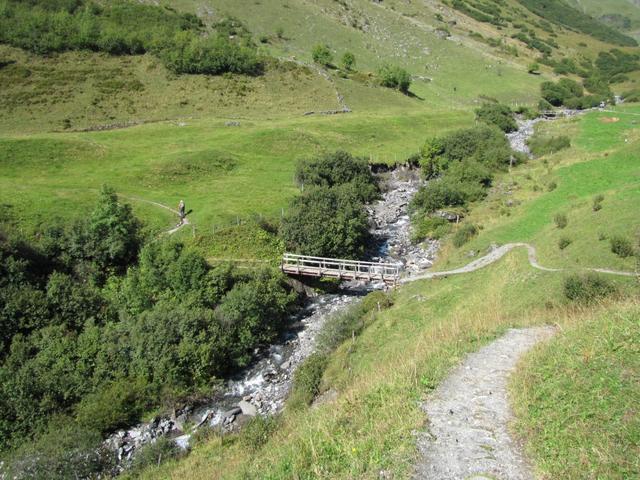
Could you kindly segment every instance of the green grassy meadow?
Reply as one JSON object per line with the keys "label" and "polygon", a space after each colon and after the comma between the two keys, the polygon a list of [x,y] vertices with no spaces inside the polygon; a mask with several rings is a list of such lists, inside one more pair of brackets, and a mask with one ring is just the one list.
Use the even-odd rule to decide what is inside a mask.
{"label": "green grassy meadow", "polygon": [[360,114],[261,121],[241,121],[238,127],[225,126],[223,119],[190,120],[183,126],[165,122],[103,132],[63,133],[0,137],[0,200],[10,221],[29,232],[54,218],[67,219],[76,217],[94,202],[100,186],[106,182],[132,204],[142,219],[156,230],[172,226],[171,213],[132,198],[159,202],[174,207],[182,197],[194,212],[190,217],[198,232],[205,233],[216,224],[226,224],[251,214],[277,217],[297,190],[293,177],[295,163],[298,158],[327,150],[343,149],[369,157],[376,162],[402,161],[418,150],[425,136],[469,125],[473,117],[466,111],[422,113],[402,115]]}

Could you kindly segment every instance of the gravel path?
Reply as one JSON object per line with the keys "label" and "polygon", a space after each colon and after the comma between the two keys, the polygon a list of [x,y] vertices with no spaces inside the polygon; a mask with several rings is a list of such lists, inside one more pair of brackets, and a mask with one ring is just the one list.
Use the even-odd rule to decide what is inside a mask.
{"label": "gravel path", "polygon": [[422,458],[416,469],[414,479],[435,480],[467,480],[476,479],[524,480],[533,479],[533,475],[519,447],[508,434],[508,425],[512,417],[507,397],[507,379],[521,356],[537,343],[552,336],[555,330],[549,326],[509,330],[504,336],[477,352],[469,355],[461,366],[456,369],[435,391],[422,406],[429,419],[429,430],[419,438],[418,446]]}
{"label": "gravel path", "polygon": [[[522,247],[527,249],[529,262],[532,267],[543,271],[554,272],[562,271],[562,269],[544,267],[538,263],[535,247],[527,243],[509,243],[496,248],[486,255],[462,267],[452,270],[447,271],[431,272],[406,277],[401,279],[401,283],[406,283],[418,280],[426,279],[430,279],[465,273],[469,273],[485,267],[497,261],[510,251],[516,248]],[[638,273],[598,268],[585,268],[584,270],[608,274],[633,277],[638,275]]]}
{"label": "gravel path", "polygon": [[[164,209],[170,211],[179,216],[179,212],[176,210],[166,205],[157,202],[144,199],[137,197],[131,197],[120,194],[119,196],[126,199],[150,204]],[[185,226],[190,224],[189,218],[185,217],[182,223],[177,224],[176,226],[162,233],[170,235],[174,234],[176,232]]]}

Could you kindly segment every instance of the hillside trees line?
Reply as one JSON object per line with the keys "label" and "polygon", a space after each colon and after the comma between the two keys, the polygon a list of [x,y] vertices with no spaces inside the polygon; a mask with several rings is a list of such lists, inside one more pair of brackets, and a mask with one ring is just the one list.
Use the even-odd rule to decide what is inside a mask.
{"label": "hillside trees line", "polygon": [[0,42],[41,54],[71,50],[87,50],[103,52],[115,55],[131,55],[149,52],[157,56],[169,70],[178,73],[220,74],[227,72],[255,75],[261,73],[263,66],[249,33],[236,19],[226,19],[215,25],[213,32],[206,32],[203,24],[195,15],[178,13],[172,9],[123,0],[101,4],[86,0],[61,1],[35,0],[24,2],[13,0],[0,0]]}
{"label": "hillside trees line", "polygon": [[[298,299],[279,272],[268,269],[240,274],[227,265],[210,267],[201,256],[170,240],[151,242],[143,246],[139,223],[110,189],[104,189],[90,218],[67,228],[49,229],[35,245],[3,236],[0,240],[0,451],[3,455],[18,448],[14,461],[20,463],[20,448],[64,423],[76,438],[94,438],[138,420],[147,410],[210,390],[223,374],[248,364],[255,348],[271,342],[284,327]],[[83,452],[96,444],[76,446]],[[42,466],[51,460],[41,455]]]}

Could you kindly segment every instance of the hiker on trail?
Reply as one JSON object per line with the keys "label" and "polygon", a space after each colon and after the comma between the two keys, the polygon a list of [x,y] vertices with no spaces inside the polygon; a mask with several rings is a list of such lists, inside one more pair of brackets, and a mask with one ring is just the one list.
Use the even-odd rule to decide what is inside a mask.
{"label": "hiker on trail", "polygon": [[180,220],[179,226],[180,224],[181,226],[184,222],[185,216],[186,216],[185,211],[185,205],[184,200],[180,200],[178,207],[178,212]]}

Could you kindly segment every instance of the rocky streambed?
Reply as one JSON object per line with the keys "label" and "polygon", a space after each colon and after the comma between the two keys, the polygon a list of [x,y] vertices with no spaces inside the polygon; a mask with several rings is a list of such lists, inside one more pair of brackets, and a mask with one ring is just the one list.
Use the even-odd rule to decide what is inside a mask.
{"label": "rocky streambed", "polygon": [[[205,401],[195,405],[189,405],[168,415],[113,434],[105,442],[105,446],[116,453],[119,471],[123,471],[133,458],[139,448],[163,436],[173,439],[181,447],[188,448],[190,439],[194,432],[206,426],[228,432],[239,428],[254,416],[275,414],[282,409],[296,369],[315,349],[317,335],[327,319],[354,303],[370,290],[386,288],[384,284],[371,284],[351,282],[343,285],[337,293],[325,294],[307,299],[306,306],[291,319],[290,326],[277,342],[265,349],[255,352],[255,362],[234,377],[226,379],[222,386]],[[374,243],[368,255],[370,261],[401,263],[408,272],[419,272],[430,267],[433,263],[438,246],[438,242],[428,242],[421,246],[412,245],[408,209],[409,202],[420,186],[421,181],[418,171],[404,166],[382,174],[383,193],[381,199],[368,207]]]}

